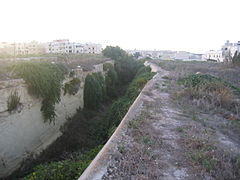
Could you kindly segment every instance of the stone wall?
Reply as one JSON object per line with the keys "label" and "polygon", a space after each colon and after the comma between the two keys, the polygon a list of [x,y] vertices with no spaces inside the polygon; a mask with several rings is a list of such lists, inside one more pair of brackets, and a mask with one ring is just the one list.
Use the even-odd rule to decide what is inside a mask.
{"label": "stone wall", "polygon": [[[8,175],[20,166],[20,163],[30,155],[35,155],[39,153],[51,144],[61,135],[60,127],[67,121],[68,117],[72,117],[76,112],[77,109],[84,106],[83,98],[84,82],[87,74],[95,72],[103,72],[103,64],[94,65],[94,70],[86,72],[80,69],[75,70],[76,77],[80,78],[81,82],[80,87],[76,95],[69,95],[67,94],[64,96],[62,91],[61,101],[55,105],[57,117],[56,116],[55,124],[44,123],[43,117],[41,111],[41,99],[38,99],[30,95],[27,90],[27,86],[22,79],[11,80],[7,81],[0,81],[0,178]],[[16,111],[11,113],[7,111],[7,100],[10,94],[15,90],[19,93],[21,106]],[[70,81],[71,79],[67,78],[63,83]],[[114,63],[111,60],[110,63]]]}

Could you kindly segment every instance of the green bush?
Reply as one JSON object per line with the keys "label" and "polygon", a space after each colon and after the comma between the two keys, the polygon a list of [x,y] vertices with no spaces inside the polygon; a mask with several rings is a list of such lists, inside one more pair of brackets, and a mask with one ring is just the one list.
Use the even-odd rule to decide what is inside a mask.
{"label": "green bush", "polygon": [[104,78],[102,74],[100,73],[94,73],[92,74],[88,74],[85,80],[84,93],[84,106],[85,108],[94,109],[98,109],[101,103],[105,99],[106,95],[106,87]]}
{"label": "green bush", "polygon": [[10,112],[17,109],[18,106],[20,102],[20,96],[19,96],[17,91],[16,90],[12,92],[11,93],[8,98],[7,103],[7,107],[9,112]]}
{"label": "green bush", "polygon": [[114,66],[110,63],[104,63],[103,66],[103,70],[106,71],[107,71],[113,67]]}
{"label": "green bush", "polygon": [[34,168],[34,172],[33,172],[29,175],[23,178],[22,180],[71,180],[78,179],[83,172],[88,166],[97,154],[101,149],[103,145],[101,145],[84,154],[80,156],[75,160],[67,160],[55,162],[51,162],[47,164],[39,165],[38,166]]}
{"label": "green bush", "polygon": [[64,73],[66,72],[66,68],[61,64],[57,64],[33,62],[21,62],[16,64],[13,68],[15,73],[20,77],[24,79],[28,86],[29,93],[37,97],[39,97],[43,98],[41,110],[43,114],[45,121],[48,120],[51,122],[55,120],[55,103],[59,103],[60,99],[62,82],[64,78]]}
{"label": "green bush", "polygon": [[181,84],[182,84],[187,87],[198,88],[199,88],[207,84],[216,83],[224,84],[222,85],[228,87],[232,89],[237,93],[239,94],[240,92],[240,88],[239,88],[235,86],[230,83],[224,81],[219,78],[213,76],[208,74],[193,74],[179,80],[178,83]]}
{"label": "green bush", "polygon": [[64,94],[65,96],[68,92],[69,95],[75,95],[78,91],[80,87],[80,79],[78,78],[73,78],[72,80],[66,83],[65,82],[64,89]]}
{"label": "green bush", "polygon": [[133,56],[129,55],[123,50],[119,47],[118,46],[114,47],[110,46],[107,46],[103,51],[103,55],[112,59],[115,60],[115,69],[118,75],[119,79],[119,84],[125,84],[131,82],[131,81],[134,77],[135,76],[137,71],[139,68],[139,63],[135,60]]}

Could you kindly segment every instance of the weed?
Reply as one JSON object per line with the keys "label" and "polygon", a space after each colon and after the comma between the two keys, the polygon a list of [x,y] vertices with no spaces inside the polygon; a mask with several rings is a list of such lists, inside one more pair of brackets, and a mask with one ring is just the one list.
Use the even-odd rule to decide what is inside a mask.
{"label": "weed", "polygon": [[118,151],[122,154],[126,152],[125,146],[123,145],[119,145],[118,147]]}
{"label": "weed", "polygon": [[191,157],[193,161],[203,166],[206,171],[209,172],[213,170],[213,168],[214,170],[217,164],[217,160],[215,159],[214,158],[210,153],[205,151],[202,151],[198,150],[200,151],[196,151],[191,154]]}
{"label": "weed", "polygon": [[[75,95],[78,91],[80,87],[80,79],[78,78],[73,78],[72,80],[66,83],[65,84],[63,90],[64,88],[64,94],[65,96],[67,92],[69,94],[71,95]],[[74,72],[73,70],[72,72]]]}
{"label": "weed", "polygon": [[184,128],[179,126],[179,127],[176,128],[177,131],[181,133],[184,132]]}
{"label": "weed", "polygon": [[171,78],[168,76],[163,76],[162,79],[170,80]]}
{"label": "weed", "polygon": [[150,146],[155,144],[156,143],[150,136],[146,135],[141,135],[143,136],[138,136],[137,139],[137,141],[146,145]]}
{"label": "weed", "polygon": [[17,108],[20,103],[20,96],[19,96],[17,91],[16,90],[12,92],[11,93],[8,98],[7,103],[7,107],[9,112],[13,112],[12,111],[17,109]]}
{"label": "weed", "polygon": [[137,129],[142,121],[144,120],[143,116],[139,116],[139,117],[128,122],[128,127],[130,128]]}

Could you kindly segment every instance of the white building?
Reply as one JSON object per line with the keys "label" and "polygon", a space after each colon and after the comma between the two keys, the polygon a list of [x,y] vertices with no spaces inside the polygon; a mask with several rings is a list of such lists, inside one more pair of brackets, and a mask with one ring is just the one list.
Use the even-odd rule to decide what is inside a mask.
{"label": "white building", "polygon": [[66,54],[72,53],[76,54],[81,53],[87,53],[96,54],[100,54],[102,50],[102,46],[99,44],[88,43],[84,44],[79,43],[71,42],[67,39],[61,39],[59,40],[55,40],[51,42],[48,43],[46,48],[46,52],[49,53],[59,53],[63,54],[68,53]]}
{"label": "white building", "polygon": [[209,51],[204,54],[202,58],[204,59],[202,60],[214,60],[218,62],[223,62],[223,55],[222,50],[211,50]]}
{"label": "white building", "polygon": [[183,60],[187,61],[196,60],[202,60],[202,54],[196,54],[184,51],[179,51],[161,50],[151,50],[153,51],[145,50],[127,50],[128,53],[132,55],[136,55],[134,54],[139,53],[140,55],[139,59],[149,57],[152,59],[169,60]]}
{"label": "white building", "polygon": [[40,54],[45,53],[44,45],[35,41],[33,41],[29,43],[17,43],[13,45],[15,45],[14,50],[16,55],[21,55],[36,54]]}
{"label": "white building", "polygon": [[96,54],[100,54],[102,51],[102,46],[99,44],[87,43],[85,44],[84,45],[84,52],[87,53]]}
{"label": "white building", "polygon": [[36,42],[37,41],[31,41],[33,42],[25,43],[5,43],[7,42],[0,43],[0,54],[13,55],[21,55],[40,54],[45,53],[45,49],[44,44]]}
{"label": "white building", "polygon": [[213,50],[206,52],[203,56],[203,60],[216,60],[218,62],[230,62],[232,59],[236,51],[240,52],[240,41],[239,41],[236,43],[230,43],[228,39],[225,44],[222,46],[221,50]]}

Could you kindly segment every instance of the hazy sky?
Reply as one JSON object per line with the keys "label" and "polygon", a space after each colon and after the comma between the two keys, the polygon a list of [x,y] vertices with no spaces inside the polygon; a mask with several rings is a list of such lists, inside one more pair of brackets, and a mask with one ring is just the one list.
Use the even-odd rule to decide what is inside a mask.
{"label": "hazy sky", "polygon": [[118,45],[124,49],[135,49],[184,50],[194,52],[204,52],[210,49],[220,49],[221,45],[228,39],[232,41],[240,40],[240,26],[239,22],[240,4],[240,0],[1,0],[0,20],[1,24],[0,31],[0,41],[21,42],[27,42],[33,40],[44,42],[56,39],[67,38],[71,41],[80,42],[89,42],[100,43],[104,45]]}

